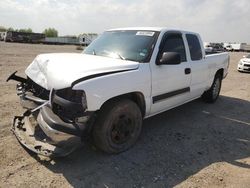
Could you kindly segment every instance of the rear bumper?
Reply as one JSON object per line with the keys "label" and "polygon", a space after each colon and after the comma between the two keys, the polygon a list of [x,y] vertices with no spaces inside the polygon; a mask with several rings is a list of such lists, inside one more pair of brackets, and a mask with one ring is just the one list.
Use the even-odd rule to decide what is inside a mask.
{"label": "rear bumper", "polygon": [[[51,115],[48,107],[44,106],[37,115],[33,114],[28,115],[24,116],[18,116],[14,118],[12,130],[15,135],[20,143],[27,148],[32,151],[38,154],[50,157],[53,156],[65,156],[69,154],[77,148],[82,145],[80,133],[76,131],[76,125],[74,129],[73,124],[69,124],[63,123],[69,127],[65,127],[60,124],[61,122],[58,116],[57,119]],[[60,125],[60,128],[56,127]]]}

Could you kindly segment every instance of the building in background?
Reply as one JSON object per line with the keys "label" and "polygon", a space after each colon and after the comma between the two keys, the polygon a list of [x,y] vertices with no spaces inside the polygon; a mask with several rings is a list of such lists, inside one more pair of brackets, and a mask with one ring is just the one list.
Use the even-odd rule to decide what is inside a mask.
{"label": "building in background", "polygon": [[82,46],[87,46],[98,37],[98,34],[94,33],[87,33],[79,35],[79,41]]}
{"label": "building in background", "polygon": [[45,44],[52,44],[65,45],[69,44],[67,45],[77,45],[81,44],[79,42],[79,38],[75,36],[61,36],[59,37],[46,37],[44,43]]}

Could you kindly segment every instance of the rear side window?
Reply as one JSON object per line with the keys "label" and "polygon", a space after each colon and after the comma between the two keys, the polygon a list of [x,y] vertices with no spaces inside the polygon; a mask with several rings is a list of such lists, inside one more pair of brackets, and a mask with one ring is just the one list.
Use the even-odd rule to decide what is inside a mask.
{"label": "rear side window", "polygon": [[187,34],[186,36],[188,43],[190,53],[191,57],[192,62],[193,61],[200,60],[202,59],[202,51],[201,46],[199,40],[197,36],[192,34]]}
{"label": "rear side window", "polygon": [[164,42],[164,44],[162,48],[161,53],[162,55],[165,52],[176,52],[180,54],[181,56],[181,62],[185,62],[186,60],[186,53],[184,44],[181,34],[171,34],[167,36]]}

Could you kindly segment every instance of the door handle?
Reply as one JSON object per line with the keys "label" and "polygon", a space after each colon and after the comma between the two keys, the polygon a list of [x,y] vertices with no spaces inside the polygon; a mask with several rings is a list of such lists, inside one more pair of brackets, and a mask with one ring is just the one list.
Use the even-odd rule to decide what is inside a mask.
{"label": "door handle", "polygon": [[190,74],[191,72],[191,68],[185,68],[185,74]]}

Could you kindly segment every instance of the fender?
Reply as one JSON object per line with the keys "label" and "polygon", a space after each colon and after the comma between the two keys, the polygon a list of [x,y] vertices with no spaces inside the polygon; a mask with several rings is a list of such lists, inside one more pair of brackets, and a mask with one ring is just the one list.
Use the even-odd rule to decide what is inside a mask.
{"label": "fender", "polygon": [[100,77],[107,75],[112,74],[123,72],[135,70],[137,69],[127,69],[129,70],[125,70],[115,71],[107,72],[103,73],[95,74],[81,78],[73,82],[71,86],[73,89],[74,85],[75,85],[84,81],[95,78]]}
{"label": "fender", "polygon": [[146,108],[146,114],[150,111],[151,97],[151,79],[150,68],[148,63],[141,63],[138,69],[133,69],[122,71],[117,71],[106,73],[94,75],[82,78],[72,83],[72,89],[77,90],[84,90],[86,94],[87,104],[88,108],[87,110],[91,111],[95,111],[100,109],[103,104],[110,99],[128,93],[139,92],[143,94],[145,98]]}

